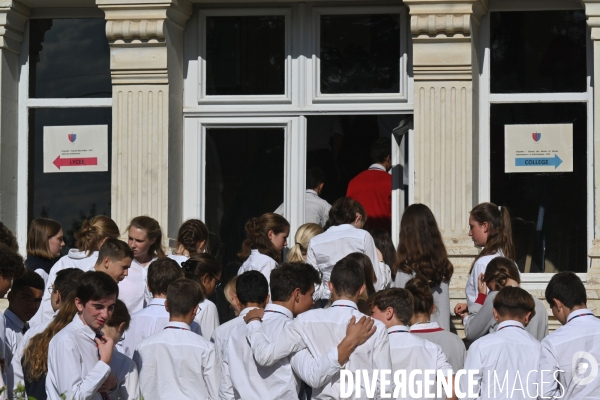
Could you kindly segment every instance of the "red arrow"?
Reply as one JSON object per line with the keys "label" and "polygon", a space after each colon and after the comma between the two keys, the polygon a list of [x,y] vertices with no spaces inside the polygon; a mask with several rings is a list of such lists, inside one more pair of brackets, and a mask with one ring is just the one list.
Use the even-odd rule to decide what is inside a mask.
{"label": "red arrow", "polygon": [[97,157],[79,158],[61,158],[60,155],[52,162],[59,170],[61,166],[77,167],[97,165]]}

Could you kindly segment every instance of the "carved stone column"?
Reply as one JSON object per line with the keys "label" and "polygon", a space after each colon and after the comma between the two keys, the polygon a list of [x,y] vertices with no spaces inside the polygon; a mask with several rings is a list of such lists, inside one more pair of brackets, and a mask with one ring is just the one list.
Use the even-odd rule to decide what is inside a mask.
{"label": "carved stone column", "polygon": [[[111,69],[113,89],[112,176],[111,213],[120,228],[124,229],[132,217],[140,215],[149,215],[158,220],[166,236],[174,237],[181,222],[182,196],[182,148],[183,34],[185,23],[192,13],[192,5],[185,0],[146,0],[142,2],[133,0],[96,0],[97,4],[105,13],[107,22],[106,31],[111,50]],[[165,237],[164,246],[169,243]]]}
{"label": "carved stone column", "polygon": [[473,144],[477,134],[478,98],[474,91],[473,76],[478,76],[476,53],[473,37],[479,25],[479,18],[487,11],[487,0],[404,0],[410,11],[413,40],[414,90],[415,108],[414,112],[415,202],[428,205],[435,215],[455,268],[454,276],[451,282],[451,302],[464,301],[464,289],[470,266],[477,252],[468,236],[468,214],[474,203],[474,166]]}
{"label": "carved stone column", "polygon": [[[599,237],[600,229],[600,221],[597,216],[600,209],[600,150],[600,104],[600,91],[596,85],[596,82],[600,82],[600,0],[582,0],[587,18],[587,22],[591,32],[591,37],[593,44],[593,58],[594,62],[593,75],[594,97],[594,178],[595,181],[594,186],[594,235],[595,239],[589,252],[589,256],[591,260],[591,267],[588,272],[586,286],[588,297],[588,306],[598,315],[600,312],[600,241]],[[589,221],[591,216],[587,216]]]}
{"label": "carved stone column", "polygon": [[2,1],[0,7],[0,145],[0,220],[20,237],[25,237],[27,232],[17,232],[17,189],[18,151],[17,147],[18,135],[18,103],[19,57],[20,49],[26,22],[29,16],[29,8],[16,1]]}

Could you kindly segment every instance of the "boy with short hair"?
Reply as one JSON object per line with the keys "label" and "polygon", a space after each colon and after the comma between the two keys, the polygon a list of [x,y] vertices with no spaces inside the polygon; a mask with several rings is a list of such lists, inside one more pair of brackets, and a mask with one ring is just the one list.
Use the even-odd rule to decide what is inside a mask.
{"label": "boy with short hair", "polygon": [[[143,339],[163,330],[169,321],[169,314],[165,308],[168,287],[174,282],[184,278],[184,272],[177,262],[167,257],[160,258],[149,265],[147,279],[147,286],[153,297],[147,307],[133,314],[129,328],[122,343],[118,348],[122,353],[131,358],[137,346]],[[199,325],[194,321],[190,327],[196,334],[201,334]]]}
{"label": "boy with short hair", "polygon": [[203,297],[200,285],[196,282],[188,279],[181,279],[169,285],[167,292],[166,308],[170,316],[169,322],[163,330],[141,341],[134,354],[134,360],[138,366],[140,387],[143,396],[146,400],[163,399],[217,399],[220,375],[219,358],[213,344],[205,339],[200,335],[190,331],[190,325],[195,316]]}
{"label": "boy with short hair", "polygon": [[[247,329],[247,338],[252,348],[254,357],[258,364],[265,366],[271,365],[293,353],[307,348],[316,360],[326,356],[327,352],[342,342],[349,326],[353,327],[354,320],[360,318],[359,324],[363,323],[367,317],[358,311],[357,304],[359,296],[365,291],[365,279],[364,272],[360,264],[352,258],[346,257],[336,263],[332,271],[329,284],[333,302],[328,309],[314,309],[301,314],[281,332],[275,341],[271,342],[265,334],[259,319],[262,313],[254,310],[246,315]],[[392,368],[389,343],[384,325],[378,321],[373,321],[375,325],[372,330],[370,323],[363,339],[364,344],[351,343],[352,348],[347,359],[339,359],[341,365],[346,364],[345,369],[353,371],[360,370],[374,371]],[[340,394],[339,374],[319,388],[313,388],[312,398],[339,398]],[[360,382],[361,397],[354,392],[355,398],[367,398],[364,382]],[[379,398],[380,383],[378,374],[374,383],[375,389],[375,397]],[[387,389],[392,392],[393,387]]]}
{"label": "boy with short hair", "polygon": [[563,326],[544,338],[541,343],[541,352],[538,369],[542,372],[541,378],[544,383],[544,392],[540,394],[540,398],[547,398],[551,399],[560,398],[564,400],[597,399],[600,392],[600,374],[593,375],[590,371],[598,370],[590,363],[597,364],[600,360],[600,321],[587,306],[587,297],[585,288],[579,277],[571,272],[561,272],[554,275],[548,284],[545,293],[546,301],[550,304],[552,313]]}
{"label": "boy with short hair", "polygon": [[110,276],[118,283],[122,281],[128,275],[128,271],[134,258],[133,252],[127,243],[118,239],[112,238],[107,238],[99,250],[97,261],[92,270],[103,272],[107,273]]}
{"label": "boy with short hair", "polygon": [[75,292],[75,302],[78,312],[74,317],[72,322],[52,338],[49,345],[48,356],[48,371],[46,379],[46,391],[49,400],[61,400],[61,395],[65,395],[67,399],[99,399],[106,398],[106,393],[117,384],[116,378],[111,372],[110,364],[114,345],[112,339],[104,335],[101,331],[107,321],[112,315],[119,291],[116,282],[109,275],[96,271],[90,271],[83,274]]}
{"label": "boy with short hair", "polygon": [[[498,322],[497,331],[489,334],[475,341],[470,347],[465,362],[464,369],[468,371],[473,370],[479,370],[473,377],[478,384],[471,390],[481,398],[508,399],[524,399],[537,398],[538,388],[544,386],[538,383],[538,367],[540,344],[537,339],[525,330],[525,326],[535,313],[535,303],[533,297],[526,291],[518,287],[506,286],[498,292],[494,300],[493,309],[494,318]],[[468,395],[468,377],[464,374],[460,380],[461,391]]]}
{"label": "boy with short hair", "polygon": [[[439,345],[410,333],[409,325],[413,314],[414,301],[411,293],[407,289],[391,288],[377,293],[368,299],[368,306],[371,310],[371,316],[386,325],[390,348],[393,371],[401,370],[410,371],[417,369],[422,371],[429,370],[443,371],[444,376],[448,376],[448,371],[452,371],[452,367],[448,362],[446,356]],[[428,389],[431,393],[435,393],[436,387]]]}

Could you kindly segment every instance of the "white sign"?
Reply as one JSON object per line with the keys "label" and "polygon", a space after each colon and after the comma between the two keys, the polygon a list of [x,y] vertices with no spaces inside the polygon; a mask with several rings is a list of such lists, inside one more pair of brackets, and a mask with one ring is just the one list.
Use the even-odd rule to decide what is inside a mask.
{"label": "white sign", "polygon": [[101,172],[108,171],[108,125],[82,125],[80,126],[44,126],[43,131],[43,173],[68,172]]}
{"label": "white sign", "polygon": [[573,124],[534,124],[530,125],[505,125],[505,173],[543,172],[547,173],[558,172],[573,172]]}

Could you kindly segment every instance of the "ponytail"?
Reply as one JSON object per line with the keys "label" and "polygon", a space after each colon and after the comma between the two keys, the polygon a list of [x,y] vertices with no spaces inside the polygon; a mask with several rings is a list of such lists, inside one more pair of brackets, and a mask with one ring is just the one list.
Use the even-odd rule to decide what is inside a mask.
{"label": "ponytail", "polygon": [[492,203],[481,203],[471,210],[470,214],[477,223],[482,224],[487,221],[489,227],[487,240],[483,249],[475,261],[481,257],[487,255],[495,255],[499,250],[502,251],[504,257],[514,260],[515,254],[512,236],[512,232],[510,216],[508,209],[504,206],[498,206]]}
{"label": "ponytail", "polygon": [[305,262],[304,256],[307,254],[307,251],[310,240],[315,236],[323,232],[321,226],[315,223],[306,223],[298,228],[295,237],[295,244],[290,250],[288,254],[288,262]]}
{"label": "ponytail", "polygon": [[81,251],[87,252],[87,256],[89,256],[95,251],[99,250],[100,246],[104,239],[109,238],[119,238],[120,234],[119,229],[115,222],[110,218],[101,214],[89,220],[84,220],[80,229],[74,235],[77,241],[76,246]]}
{"label": "ponytail", "polygon": [[417,275],[406,283],[405,289],[409,291],[413,295],[414,301],[414,314],[425,314],[430,315],[434,304],[433,294],[431,288],[427,279],[421,275]]}
{"label": "ponytail", "polygon": [[281,256],[280,252],[276,250],[268,236],[269,230],[276,234],[289,230],[290,224],[285,218],[278,214],[272,213],[267,213],[258,218],[253,218],[246,223],[245,228],[247,236],[242,245],[242,249],[238,255],[243,261],[250,256],[252,250],[257,250],[262,254],[266,255],[272,258],[277,262],[281,262]]}

